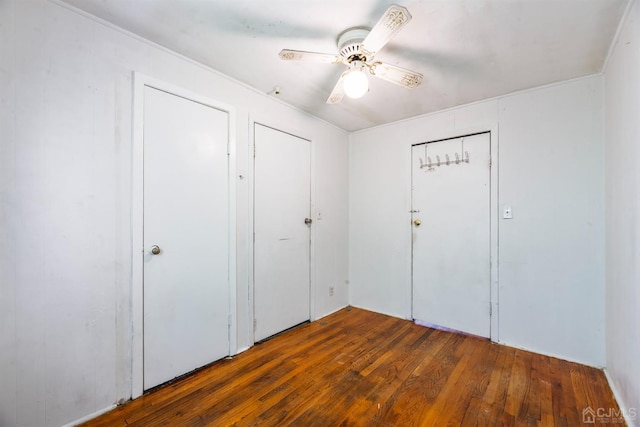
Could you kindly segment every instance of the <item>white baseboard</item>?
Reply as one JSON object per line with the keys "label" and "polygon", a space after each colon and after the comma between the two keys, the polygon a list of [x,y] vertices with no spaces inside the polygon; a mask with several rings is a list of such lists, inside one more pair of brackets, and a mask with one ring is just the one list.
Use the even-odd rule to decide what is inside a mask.
{"label": "white baseboard", "polygon": [[[640,415],[640,408],[629,408],[623,398],[618,388],[616,383],[613,378],[609,373],[608,369],[604,368],[603,370],[606,378],[615,398],[623,414],[628,427],[640,427],[637,423]],[[633,419],[630,415],[634,415]],[[633,409],[633,413],[632,413],[631,409]]]}
{"label": "white baseboard", "polygon": [[62,426],[63,427],[73,427],[97,417],[117,407],[117,406],[118,405],[114,404],[107,407],[105,408],[83,417]]}
{"label": "white baseboard", "polygon": [[339,307],[327,313],[325,313],[319,316],[317,316],[313,319],[310,320],[312,321],[316,321],[335,313],[346,308],[350,306],[348,305],[344,305],[346,306]]}
{"label": "white baseboard", "polygon": [[380,311],[376,309],[369,308],[351,304],[350,304],[345,307],[351,307],[371,312],[385,315],[391,317],[410,321],[414,321],[413,320],[410,315],[402,315]]}
{"label": "white baseboard", "polygon": [[498,340],[500,341],[493,341],[497,344],[533,353],[550,357],[557,359],[590,367],[600,370],[603,370],[604,368],[603,364],[573,358],[562,355],[527,347],[512,344],[506,341]]}
{"label": "white baseboard", "polygon": [[235,354],[229,356],[231,357],[235,356],[248,350],[253,346],[245,346],[238,349],[237,350]]}

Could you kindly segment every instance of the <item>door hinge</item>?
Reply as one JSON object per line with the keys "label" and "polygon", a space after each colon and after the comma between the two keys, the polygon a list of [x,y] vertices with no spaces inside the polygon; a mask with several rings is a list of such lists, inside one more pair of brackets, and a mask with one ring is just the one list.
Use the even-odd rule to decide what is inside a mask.
{"label": "door hinge", "polygon": [[489,307],[489,314],[491,317],[492,313],[492,305],[490,302]]}
{"label": "door hinge", "polygon": [[491,167],[492,167],[492,158],[490,155],[488,162],[488,166]]}
{"label": "door hinge", "polygon": [[257,319],[254,318],[253,323],[253,328],[254,334],[257,329]]}
{"label": "door hinge", "polygon": [[232,315],[230,314],[228,314],[228,326],[230,327],[232,324]]}

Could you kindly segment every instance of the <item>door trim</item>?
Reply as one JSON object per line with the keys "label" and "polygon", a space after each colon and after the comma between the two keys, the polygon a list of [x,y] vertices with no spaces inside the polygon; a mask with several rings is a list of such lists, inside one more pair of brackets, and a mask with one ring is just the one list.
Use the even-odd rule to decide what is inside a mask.
{"label": "door trim", "polygon": [[229,305],[229,354],[237,354],[236,287],[236,121],[236,113],[233,107],[182,88],[137,72],[133,72],[132,150],[131,157],[131,274],[130,314],[131,388],[131,397],[136,398],[143,394],[143,259],[143,170],[144,88],[149,87],[199,103],[228,113],[228,155],[227,164],[228,192],[229,244],[228,267]]}
{"label": "door trim", "polygon": [[[451,131],[432,137],[425,141],[413,143],[409,146],[409,160],[413,147],[429,143],[475,135],[485,133],[489,133],[491,162],[490,173],[490,280],[490,341],[499,342],[499,279],[498,272],[499,248],[498,244],[499,226],[499,202],[498,198],[499,190],[498,178],[499,174],[499,156],[498,129],[497,124],[492,126],[480,126]],[[409,301],[410,305],[409,310],[410,315],[413,320],[413,242],[410,238],[410,271],[411,283]],[[413,181],[410,177],[409,195],[410,207],[409,211],[413,209],[413,193],[412,189]],[[409,213],[408,227],[412,227],[412,213]],[[410,161],[411,168],[413,168],[412,162]],[[410,230],[409,236],[413,235]]]}
{"label": "door trim", "polygon": [[[260,125],[308,141],[310,145],[310,212],[311,218],[316,219],[315,196],[314,144],[312,139],[302,136],[302,131],[286,131],[279,127],[267,124],[267,120],[261,120],[250,116],[249,125],[249,166],[247,170],[251,172],[248,178],[249,188],[248,194],[249,198],[248,206],[250,218],[247,222],[249,241],[249,269],[248,273],[249,323],[249,342],[252,347],[255,343],[255,330],[253,326],[255,319],[255,271],[254,267],[255,253],[255,238],[254,234],[255,212],[255,156],[255,126]],[[317,220],[313,222],[310,233],[309,262],[309,311],[310,321],[316,320],[315,309],[315,245]]]}

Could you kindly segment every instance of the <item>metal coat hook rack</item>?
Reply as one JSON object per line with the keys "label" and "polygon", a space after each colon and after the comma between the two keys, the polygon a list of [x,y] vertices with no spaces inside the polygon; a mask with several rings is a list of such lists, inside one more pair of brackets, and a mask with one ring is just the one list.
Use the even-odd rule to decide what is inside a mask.
{"label": "metal coat hook rack", "polygon": [[453,164],[470,163],[470,157],[468,151],[464,151],[464,155],[462,159],[459,153],[454,154],[455,159],[451,160],[449,155],[445,153],[445,160],[441,160],[440,156],[436,154],[436,162],[432,161],[431,157],[429,156],[426,157],[426,164],[421,157],[419,159],[420,165],[420,169],[426,168],[431,169],[435,166],[439,167],[443,165],[447,166]]}

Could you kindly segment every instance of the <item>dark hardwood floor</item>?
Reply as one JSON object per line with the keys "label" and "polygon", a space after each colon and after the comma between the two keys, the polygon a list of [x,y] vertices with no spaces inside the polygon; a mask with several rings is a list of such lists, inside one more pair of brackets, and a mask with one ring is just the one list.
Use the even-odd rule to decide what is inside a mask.
{"label": "dark hardwood floor", "polygon": [[[509,425],[554,426],[583,426],[583,409],[618,408],[602,371],[581,365],[496,344],[476,338],[419,326],[407,321],[355,308],[347,308],[320,320],[297,328],[256,346],[232,359],[222,360],[193,374],[151,392],[83,425],[86,426],[288,426],[453,426],[464,425],[492,426]],[[596,419],[596,425],[623,425],[616,417],[608,424],[602,419]]]}

